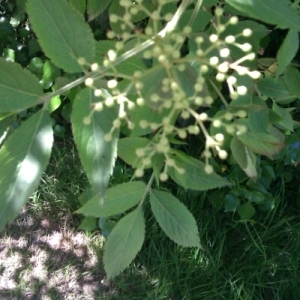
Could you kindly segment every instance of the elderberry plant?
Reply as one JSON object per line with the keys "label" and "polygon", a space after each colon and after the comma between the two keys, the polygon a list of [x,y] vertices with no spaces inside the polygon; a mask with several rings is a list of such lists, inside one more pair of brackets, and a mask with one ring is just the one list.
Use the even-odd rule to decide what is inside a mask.
{"label": "elderberry plant", "polygon": [[[185,205],[166,188],[169,179],[186,189],[205,191],[214,189],[215,197],[224,199],[225,211],[238,213],[242,220],[252,219],[256,207],[267,211],[272,205],[272,194],[267,190],[273,175],[269,168],[260,162],[262,156],[272,158],[284,148],[284,132],[294,130],[298,125],[292,118],[289,110],[281,105],[294,101],[300,94],[299,89],[286,78],[299,75],[298,69],[289,66],[298,48],[299,15],[291,5],[279,4],[285,15],[291,17],[270,16],[273,0],[262,8],[268,22],[290,30],[278,54],[278,68],[256,57],[260,50],[260,41],[270,32],[266,26],[246,18],[239,21],[235,8],[255,18],[260,18],[262,5],[256,0],[251,7],[241,0],[220,1],[216,0],[152,0],[66,1],[28,0],[25,10],[28,15],[28,30],[33,29],[41,48],[52,64],[45,72],[33,74],[32,68],[23,69],[17,64],[0,58],[1,126],[1,139],[0,162],[3,167],[1,172],[0,191],[3,196],[0,206],[2,215],[0,227],[13,220],[36,187],[49,159],[53,142],[53,132],[50,114],[56,109],[59,97],[68,96],[72,108],[71,121],[74,138],[83,167],[91,184],[91,192],[85,192],[81,199],[88,195],[78,212],[86,217],[83,223],[92,217],[99,218],[100,227],[108,234],[105,245],[104,260],[108,278],[113,278],[128,266],[142,247],[145,235],[144,205],[149,198],[152,213],[162,229],[170,239],[182,246],[206,249],[200,242],[196,220]],[[131,180],[107,188],[117,156],[134,170]],[[108,12],[110,30],[106,32],[107,39],[97,39],[99,32],[91,30],[92,22]],[[36,107],[35,113],[26,119],[17,130],[12,130],[10,124],[15,115],[31,107]],[[181,146],[196,138],[202,143],[196,155],[192,156]],[[61,75],[65,84],[58,88],[58,79],[51,70]],[[111,217],[122,216],[112,230]],[[247,180],[248,189],[240,188],[240,182]],[[91,27],[83,20],[86,16]],[[293,38],[292,47],[287,46]]]}

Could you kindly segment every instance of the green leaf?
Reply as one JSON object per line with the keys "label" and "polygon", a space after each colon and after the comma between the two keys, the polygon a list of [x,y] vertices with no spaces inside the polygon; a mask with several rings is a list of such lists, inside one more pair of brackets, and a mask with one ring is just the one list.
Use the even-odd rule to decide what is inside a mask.
{"label": "green leaf", "polygon": [[267,23],[273,24],[281,28],[289,28],[294,29],[300,31],[300,19],[299,15],[296,10],[292,8],[289,0],[267,0],[269,1],[261,0],[226,0],[226,2],[238,10],[244,13],[249,16],[257,19],[262,20]]}
{"label": "green leaf", "polygon": [[[132,76],[132,74],[136,71],[142,71],[146,70],[146,68],[144,64],[140,58],[136,56],[127,59],[123,62],[114,67],[114,69],[118,74],[118,76],[123,75],[121,74]],[[116,51],[115,42],[113,41],[104,40],[96,42],[96,55],[95,62],[99,64],[100,66],[103,65],[104,58],[106,57],[109,50],[113,50]],[[118,55],[122,55],[125,51],[118,51]]]}
{"label": "green leaf", "polygon": [[269,111],[266,104],[265,103],[260,97],[253,96],[251,100],[251,104],[259,106],[262,108],[258,111],[249,111],[248,114],[248,122],[249,128],[252,133],[265,132],[266,134],[269,123]]}
{"label": "green leaf", "polygon": [[136,153],[136,149],[141,148],[145,148],[150,142],[150,140],[146,138],[134,137],[129,137],[125,138],[119,139],[118,144],[118,156],[122,159],[128,164],[134,167],[137,167],[140,160]]}
{"label": "green leaf", "polygon": [[276,74],[277,79],[279,77],[278,76],[282,74],[288,65],[290,64],[292,60],[295,56],[298,50],[299,46],[299,33],[295,30],[290,29],[284,41],[280,47],[277,53],[278,69],[277,67]]}
{"label": "green leaf", "polygon": [[[130,32],[131,30],[131,28],[123,22],[123,17],[126,12],[125,7],[121,6],[119,0],[112,0],[111,4],[109,8],[109,16],[111,20],[111,16],[114,15],[118,17],[119,19],[118,18],[117,22],[111,22],[110,20],[110,25],[112,29],[116,34],[120,34],[120,35],[124,32]],[[123,28],[120,26],[122,25],[126,26]]]}
{"label": "green leaf", "polygon": [[278,122],[283,128],[293,131],[294,128],[293,121],[291,114],[288,111],[288,110],[281,107],[277,105],[275,101],[273,103],[273,108],[272,108],[281,118],[282,116],[282,121]]}
{"label": "green leaf", "polygon": [[84,59],[89,64],[94,63],[95,47],[95,43],[91,29],[85,22],[83,16],[71,5],[67,1],[55,0],[50,1],[46,0],[28,0],[27,7],[30,22],[39,40],[40,45],[47,56],[59,67],[70,73],[82,72],[84,68],[78,61],[78,59]]}
{"label": "green leaf", "polygon": [[134,128],[131,133],[131,136],[134,137],[145,135],[151,133],[152,131],[150,127],[145,128],[141,128],[139,125],[141,120],[144,120],[148,122],[146,123],[150,123],[161,124],[163,119],[163,118],[169,115],[171,109],[162,109],[160,112],[156,111],[154,112],[150,107],[145,105],[141,106],[137,105],[133,113],[133,123],[137,125]]}
{"label": "green leaf", "polygon": [[256,158],[252,151],[247,147],[235,136],[232,139],[230,147],[231,147],[232,154],[234,158],[239,165],[244,171],[247,175],[249,177],[256,181],[258,176],[256,168]]}
{"label": "green leaf", "polygon": [[80,224],[78,228],[82,230],[88,231],[92,231],[96,229],[97,229],[97,223],[95,218],[93,217],[85,217],[81,223]]}
{"label": "green leaf", "polygon": [[19,64],[8,62],[4,59],[0,57],[0,96],[1,94],[0,103],[0,109],[1,113],[15,111],[19,111],[35,105],[39,99],[43,95],[43,91],[37,79],[32,73],[27,70],[22,68]]}
{"label": "green leaf", "polygon": [[272,77],[266,77],[268,78],[263,78],[258,81],[257,84],[257,89],[258,87],[260,93],[264,95],[269,97],[278,98],[290,96],[290,93],[287,88],[284,82],[281,78],[276,79]]}
{"label": "green leaf", "polygon": [[239,214],[241,219],[244,220],[248,220],[252,218],[255,214],[255,209],[252,204],[248,203],[241,205],[237,210],[238,214]]}
{"label": "green leaf", "polygon": [[239,134],[238,133],[237,137],[240,141],[250,149],[256,153],[264,155],[271,157],[280,151],[284,145],[283,141],[274,136],[264,133],[254,133],[247,132]]}
{"label": "green leaf", "polygon": [[118,223],[114,220],[103,218],[99,218],[99,224],[98,222],[99,228],[101,229],[101,233],[106,239],[108,236],[116,225]]}
{"label": "green leaf", "polygon": [[240,202],[237,196],[233,194],[230,193],[226,195],[224,199],[225,207],[225,212],[232,212],[236,211],[236,209],[240,206]]}
{"label": "green leaf", "polygon": [[113,0],[100,0],[102,1],[96,0],[88,0],[87,6],[88,20],[89,22],[96,18],[102,13],[103,13],[108,6],[109,6],[112,1]]}
{"label": "green leaf", "polygon": [[86,8],[86,0],[68,0],[71,5],[76,9],[83,15],[85,14]]}
{"label": "green leaf", "polygon": [[138,203],[142,198],[145,192],[146,188],[145,183],[137,181],[133,181],[131,182],[123,183],[110,188],[106,192],[106,196],[104,200],[103,205],[101,205],[99,195],[94,196],[84,205],[76,212],[80,213],[86,216],[101,217],[107,217],[119,214],[126,211],[131,208]]}
{"label": "green leaf", "polygon": [[[91,106],[100,101],[100,98],[95,97],[93,90],[88,88],[85,88],[78,93],[74,102],[71,119],[72,119],[73,131],[74,137],[81,161],[88,178],[92,184],[92,188],[99,193],[102,198],[105,194],[105,190],[108,184],[115,160],[117,148],[118,131],[116,129],[112,135],[112,140],[109,142],[105,141],[104,136],[109,133],[113,126],[112,124],[118,115],[118,108],[115,106],[109,108],[105,106],[101,112],[94,112],[90,117],[91,111]],[[103,90],[103,96],[109,96],[107,91]],[[86,117],[89,122],[85,123]]]}
{"label": "green leaf", "polygon": [[141,206],[120,220],[109,235],[105,244],[104,249],[104,257],[103,257],[105,269],[108,279],[110,279],[116,276],[126,268],[133,260],[137,254],[140,250],[143,244],[145,236],[145,222]]}
{"label": "green leaf", "polygon": [[17,129],[10,135],[0,150],[0,192],[1,196],[0,205],[0,229],[3,229],[7,222],[11,222],[18,214],[27,201],[29,197],[38,185],[40,178],[48,163],[50,156],[53,140],[52,123],[48,111],[41,110],[27,120]]}
{"label": "green leaf", "polygon": [[197,225],[195,220],[192,214],[188,210],[185,205],[178,200],[178,199],[168,192],[153,189],[151,191],[150,198],[151,208],[154,215],[160,226],[169,238],[178,244],[187,247],[201,247],[199,238]]}
{"label": "green leaf", "polygon": [[54,111],[58,108],[59,108],[61,104],[61,100],[59,95],[56,96],[52,98],[51,99],[49,103],[48,108],[49,112],[52,113]]}
{"label": "green leaf", "polygon": [[229,181],[216,174],[217,173],[207,174],[204,170],[205,164],[198,160],[186,155],[179,151],[173,151],[173,155],[171,157],[175,160],[176,166],[184,170],[184,174],[180,174],[176,168],[172,167],[168,168],[168,173],[171,178],[178,184],[187,189],[198,190],[202,191],[226,186],[231,184]]}
{"label": "green leaf", "polygon": [[299,70],[293,67],[287,67],[284,74],[285,83],[289,91],[293,94],[300,98],[300,75]]}
{"label": "green leaf", "polygon": [[[193,34],[195,32],[203,31],[212,18],[212,17],[211,13],[208,12],[203,10],[199,10],[196,16],[195,20],[192,25],[192,30]],[[182,15],[179,20],[178,24],[178,28],[181,32],[185,26],[187,26],[191,18],[193,13],[194,13],[194,9],[189,9],[185,11],[184,11]]]}

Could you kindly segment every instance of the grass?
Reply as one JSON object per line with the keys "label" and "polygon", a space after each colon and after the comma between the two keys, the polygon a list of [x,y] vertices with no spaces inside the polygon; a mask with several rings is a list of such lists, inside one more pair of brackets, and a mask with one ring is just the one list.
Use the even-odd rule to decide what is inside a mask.
{"label": "grass", "polygon": [[[218,211],[210,205],[209,193],[186,192],[173,186],[173,191],[185,203],[196,218],[205,252],[193,249],[186,249],[176,245],[166,237],[151,214],[149,207],[145,207],[146,221],[146,240],[140,253],[128,269],[109,283],[105,281],[105,274],[102,262],[103,248],[103,240],[99,231],[90,233],[77,230],[82,217],[73,213],[79,206],[77,198],[88,183],[81,167],[72,143],[66,141],[62,144],[56,144],[52,159],[39,187],[15,222],[6,228],[0,237],[0,299],[150,299],[166,299],[170,300],[197,299],[211,300],[216,299],[267,299],[300,299],[300,281],[299,277],[300,257],[300,225],[299,210],[296,204],[297,191],[290,189],[296,182],[274,184],[274,189],[277,194],[275,207],[272,211],[257,213],[252,222],[241,222],[235,215]],[[121,177],[127,178],[126,170],[121,164],[117,166]]]}

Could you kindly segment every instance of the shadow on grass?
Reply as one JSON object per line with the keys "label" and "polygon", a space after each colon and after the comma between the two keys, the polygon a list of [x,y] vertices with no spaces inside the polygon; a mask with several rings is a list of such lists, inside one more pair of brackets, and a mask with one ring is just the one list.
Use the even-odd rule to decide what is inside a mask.
{"label": "shadow on grass", "polygon": [[52,220],[48,217],[40,218],[29,213],[24,210],[16,221],[11,225],[6,228],[5,232],[0,235],[0,299],[96,299],[105,299],[105,294],[109,293],[109,288],[106,284],[102,284],[105,274],[102,266],[94,249],[90,246],[92,242],[95,246],[101,248],[102,242],[99,237],[87,238],[85,234],[76,230],[69,225],[73,223],[68,217],[58,220]]}

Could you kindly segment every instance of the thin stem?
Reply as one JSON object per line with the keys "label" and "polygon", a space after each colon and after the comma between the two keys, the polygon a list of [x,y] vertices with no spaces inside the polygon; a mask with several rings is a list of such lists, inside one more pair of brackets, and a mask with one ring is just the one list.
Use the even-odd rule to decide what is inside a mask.
{"label": "thin stem", "polygon": [[148,183],[143,196],[139,204],[139,206],[142,206],[144,202],[147,197],[149,192],[150,192],[151,188],[154,178],[154,172],[153,172]]}
{"label": "thin stem", "polygon": [[227,108],[228,104],[226,100],[223,95],[222,95],[220,91],[213,81],[210,79],[209,80],[210,84],[211,84],[220,98],[223,103]]}
{"label": "thin stem", "polygon": [[195,7],[192,15],[189,21],[188,26],[192,26],[200,9],[202,5],[203,1],[204,0],[198,0],[198,1]]}

